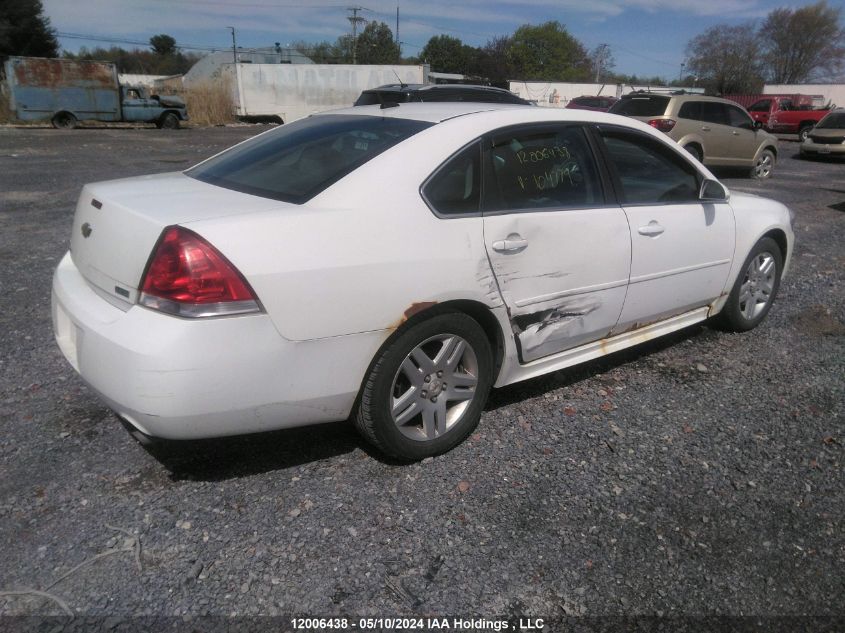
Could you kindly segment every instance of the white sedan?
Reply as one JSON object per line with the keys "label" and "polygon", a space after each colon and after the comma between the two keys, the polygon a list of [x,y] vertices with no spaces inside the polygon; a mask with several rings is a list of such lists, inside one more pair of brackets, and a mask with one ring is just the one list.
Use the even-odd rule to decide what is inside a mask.
{"label": "white sedan", "polygon": [[738,332],[756,327],[769,311],[794,249],[790,210],[773,200],[729,193],[710,172],[662,134],[637,121],[599,112],[462,103],[368,106],[319,114],[264,133],[184,171],[85,185],[75,212],[70,250],[59,264],[53,282],[53,319],[57,342],[70,364],[140,438],[186,439],[241,434],[351,418],[364,437],[390,455],[411,460],[447,451],[476,427],[490,390],[587,361],[709,319]]}

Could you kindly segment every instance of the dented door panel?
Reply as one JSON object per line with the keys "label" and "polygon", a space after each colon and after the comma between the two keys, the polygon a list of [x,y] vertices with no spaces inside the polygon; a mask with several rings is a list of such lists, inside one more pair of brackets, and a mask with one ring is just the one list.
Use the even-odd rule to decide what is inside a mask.
{"label": "dented door panel", "polygon": [[[485,242],[494,277],[507,307],[512,330],[522,362],[529,362],[606,336],[617,323],[625,297],[631,255],[628,223],[622,208],[613,207],[575,210],[554,210],[484,217]],[[523,249],[510,251],[497,250],[493,245],[516,234],[527,243]]]}

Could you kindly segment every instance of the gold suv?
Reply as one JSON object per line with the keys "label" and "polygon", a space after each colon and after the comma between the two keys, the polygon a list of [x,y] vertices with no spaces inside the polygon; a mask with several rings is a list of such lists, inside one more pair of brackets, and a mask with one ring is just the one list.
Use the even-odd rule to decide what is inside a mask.
{"label": "gold suv", "polygon": [[751,178],[762,179],[770,177],[777,158],[777,138],[759,128],[744,108],[734,102],[719,98],[685,93],[667,94],[644,92],[634,92],[624,96],[611,107],[610,112],[635,118],[645,122],[668,135],[701,162],[708,166],[749,167]]}

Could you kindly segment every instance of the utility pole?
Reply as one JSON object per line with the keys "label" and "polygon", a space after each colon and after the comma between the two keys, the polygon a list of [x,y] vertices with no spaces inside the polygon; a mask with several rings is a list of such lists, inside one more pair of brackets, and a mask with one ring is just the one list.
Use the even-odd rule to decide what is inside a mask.
{"label": "utility pole", "polygon": [[396,23],[395,42],[397,43],[399,59],[400,60],[396,60],[401,63],[401,43],[399,39],[399,6],[397,3],[396,14]]}
{"label": "utility pole", "polygon": [[681,62],[680,66],[679,79],[679,83],[681,83],[683,79],[683,75],[684,69],[686,65],[685,62]]}
{"label": "utility pole", "polygon": [[353,64],[357,64],[357,33],[358,25],[367,22],[365,18],[358,16],[359,11],[363,10],[363,7],[349,7],[347,10],[353,14],[347,17],[352,26],[352,42]]}
{"label": "utility pole", "polygon": [[596,67],[595,72],[595,83],[599,83],[601,73],[607,53],[608,45],[606,44],[602,44],[597,48],[596,55],[596,59],[595,63]]}
{"label": "utility pole", "polygon": [[235,33],[235,28],[232,26],[227,26],[226,28],[230,29],[232,37],[233,44],[232,48],[233,54],[233,63],[237,64],[237,51]]}

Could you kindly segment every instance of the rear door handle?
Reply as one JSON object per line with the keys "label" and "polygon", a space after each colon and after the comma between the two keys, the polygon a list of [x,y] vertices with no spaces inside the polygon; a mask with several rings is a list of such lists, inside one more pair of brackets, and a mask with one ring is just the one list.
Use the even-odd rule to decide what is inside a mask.
{"label": "rear door handle", "polygon": [[710,127],[706,126],[702,126],[701,129],[703,131],[710,131],[711,129]]}
{"label": "rear door handle", "polygon": [[494,241],[492,245],[493,250],[500,252],[518,252],[524,250],[528,245],[528,241],[523,238],[518,234],[510,234],[507,239]]}
{"label": "rear door handle", "polygon": [[653,220],[648,225],[639,227],[638,232],[642,235],[651,237],[655,237],[660,235],[665,231],[664,227],[663,227]]}
{"label": "rear door handle", "polygon": [[741,134],[737,131],[732,131],[732,133],[734,136],[738,136]]}

